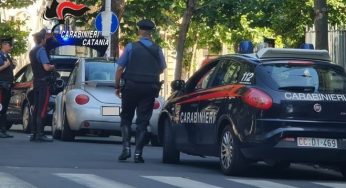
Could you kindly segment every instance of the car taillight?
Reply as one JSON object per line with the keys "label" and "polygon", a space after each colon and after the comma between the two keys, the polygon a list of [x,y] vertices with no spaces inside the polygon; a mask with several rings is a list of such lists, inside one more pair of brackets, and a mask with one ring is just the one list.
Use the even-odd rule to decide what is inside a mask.
{"label": "car taillight", "polygon": [[81,94],[79,95],[77,95],[75,99],[75,102],[80,105],[83,105],[89,102],[89,97],[87,95]]}
{"label": "car taillight", "polygon": [[251,88],[247,91],[246,91],[242,97],[242,100],[247,104],[255,108],[266,110],[272,107],[272,99],[269,95],[264,92],[257,89]]}
{"label": "car taillight", "polygon": [[160,107],[160,102],[159,101],[155,99],[155,100],[154,104],[153,109],[159,109]]}

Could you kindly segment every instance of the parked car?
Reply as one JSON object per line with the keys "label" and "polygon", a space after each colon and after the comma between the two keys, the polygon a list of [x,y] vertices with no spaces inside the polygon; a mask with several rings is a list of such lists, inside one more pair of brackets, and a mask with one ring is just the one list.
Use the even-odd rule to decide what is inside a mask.
{"label": "parked car", "polygon": [[[116,62],[101,58],[81,58],[77,63],[67,83],[67,85],[63,92],[59,93],[56,98],[56,103],[53,118],[52,134],[55,139],[61,139],[65,141],[72,141],[78,135],[94,134],[100,136],[120,135],[120,123],[121,99],[116,96],[114,87],[115,83],[115,71],[117,66]],[[157,122],[159,114],[162,108],[163,101],[162,98],[157,98],[155,102],[153,115],[150,121],[150,126],[149,131],[151,132],[150,136],[153,144],[157,144]]]}
{"label": "parked car", "polygon": [[227,175],[235,175],[246,172],[246,166],[251,162],[264,161],[276,167],[289,167],[291,162],[303,162],[334,165],[346,176],[346,77],[344,68],[331,63],[328,52],[323,50],[284,49],[265,48],[254,54],[238,54],[222,56],[205,65],[186,82],[179,80],[172,82],[173,93],[168,100],[159,118],[159,137],[163,144],[163,163],[175,163],[179,161],[181,152],[193,155],[219,157],[222,172]]}
{"label": "parked car", "polygon": [[[7,128],[10,129],[13,124],[22,124],[24,132],[30,132],[30,126],[33,102],[34,99],[33,94],[33,73],[30,65],[28,62],[15,76],[15,81],[9,106],[7,113]],[[78,59],[78,56],[64,55],[59,52],[68,46],[79,46],[81,50],[82,48],[86,48],[89,53],[89,56],[103,56],[107,49],[108,45],[89,45],[85,46],[83,43],[84,38],[62,38],[60,34],[55,34],[53,38],[48,38],[45,48],[50,55],[50,62],[56,66],[57,73],[61,76],[59,77],[65,82],[59,82],[63,84],[61,89],[63,89],[64,85],[68,79],[70,74],[73,69],[75,64]],[[49,100],[48,113],[45,124],[48,126],[50,126],[52,122],[52,116],[54,108],[56,94],[59,92],[57,91],[52,94]],[[97,39],[102,39],[105,38],[101,36]]]}
{"label": "parked car", "polygon": [[[30,132],[30,110],[33,103],[34,97],[32,96],[33,88],[33,74],[32,69],[30,63],[21,68],[15,76],[15,81],[14,85],[12,89],[12,95],[10,101],[9,107],[7,113],[8,129],[14,124],[22,124],[24,132]],[[60,76],[63,81],[67,81],[70,73],[73,69],[74,65],[78,58],[74,56],[51,56],[51,62],[56,65],[56,69]],[[54,107],[55,97],[57,93],[52,93],[49,100],[49,104],[47,109],[48,113],[46,120],[45,125],[49,126],[51,125],[52,115]]]}

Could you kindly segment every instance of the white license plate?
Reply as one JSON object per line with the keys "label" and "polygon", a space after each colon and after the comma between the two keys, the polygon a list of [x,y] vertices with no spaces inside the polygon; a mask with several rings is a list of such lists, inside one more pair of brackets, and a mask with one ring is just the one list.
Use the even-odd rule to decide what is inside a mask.
{"label": "white license plate", "polygon": [[119,116],[120,114],[120,107],[114,106],[113,107],[107,106],[107,107],[105,106],[103,107],[102,108],[101,112],[103,116]]}
{"label": "white license plate", "polygon": [[302,137],[298,137],[297,140],[297,145],[301,147],[307,147],[324,148],[338,148],[337,143],[337,139],[319,138]]}

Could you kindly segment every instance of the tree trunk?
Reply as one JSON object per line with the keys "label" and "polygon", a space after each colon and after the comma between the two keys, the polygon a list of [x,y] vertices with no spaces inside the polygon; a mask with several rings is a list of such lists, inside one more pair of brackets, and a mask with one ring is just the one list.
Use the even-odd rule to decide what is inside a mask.
{"label": "tree trunk", "polygon": [[193,13],[194,10],[198,0],[187,0],[187,6],[183,16],[182,22],[179,29],[179,35],[177,45],[177,53],[176,62],[175,79],[181,79],[182,71],[182,65],[184,54],[184,48],[187,34]]}
{"label": "tree trunk", "polygon": [[[125,9],[125,0],[112,0],[111,9],[111,11],[115,13],[117,15],[119,22],[119,24],[121,20]],[[110,51],[111,57],[119,57],[119,35],[120,25],[119,28],[112,36],[111,34],[111,47]]]}
{"label": "tree trunk", "polygon": [[316,41],[315,46],[316,49],[323,49],[328,50],[328,18],[327,5],[326,0],[314,0],[315,20],[315,32],[316,30],[315,41]]}

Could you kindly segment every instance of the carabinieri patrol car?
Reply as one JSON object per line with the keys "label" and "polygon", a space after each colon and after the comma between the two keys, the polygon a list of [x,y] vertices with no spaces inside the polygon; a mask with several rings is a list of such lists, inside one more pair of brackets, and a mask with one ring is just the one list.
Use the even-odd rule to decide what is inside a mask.
{"label": "carabinieri patrol car", "polygon": [[345,177],[346,171],[346,78],[344,68],[331,63],[329,53],[323,50],[265,48],[254,54],[239,54],[222,56],[205,65],[186,82],[179,80],[173,81],[171,85],[174,90],[160,116],[159,123],[159,136],[163,146],[163,163],[177,163],[180,159],[180,152],[201,156],[213,156],[220,157],[220,164],[222,172],[227,175],[235,175],[245,171],[247,165],[251,162],[264,161],[277,167],[288,167],[293,162],[325,163],[338,166]]}

